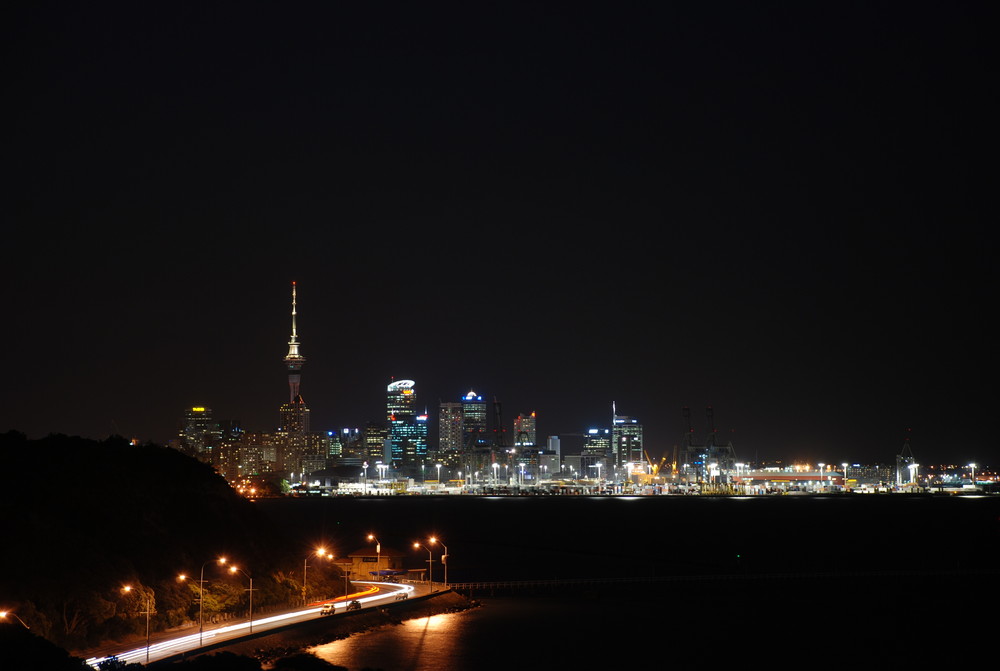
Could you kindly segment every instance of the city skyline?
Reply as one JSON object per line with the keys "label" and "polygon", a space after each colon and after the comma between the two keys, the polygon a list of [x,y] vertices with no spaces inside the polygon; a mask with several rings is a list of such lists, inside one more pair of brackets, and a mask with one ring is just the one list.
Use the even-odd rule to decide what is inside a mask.
{"label": "city skyline", "polygon": [[742,459],[891,461],[907,437],[919,461],[996,462],[997,450],[982,427],[993,415],[990,269],[996,248],[983,215],[985,181],[978,167],[987,121],[984,21],[976,7],[791,7],[762,10],[733,3],[712,11],[697,7],[474,9],[459,15],[403,5],[384,12],[363,6],[216,10],[83,7],[67,4],[54,12],[35,6],[15,7],[4,27],[12,58],[10,163],[15,166],[3,278],[5,376],[0,384],[0,430],[168,441],[184,408],[200,404],[265,431],[278,422],[276,408],[287,396],[288,286],[298,282],[298,333],[307,359],[301,390],[316,430],[378,420],[388,380],[416,379],[429,411],[471,389],[502,404],[506,424],[520,413],[537,411],[539,436],[570,434],[610,423],[612,405],[643,423],[645,443],[654,458],[683,441],[687,406],[700,430],[707,407]]}

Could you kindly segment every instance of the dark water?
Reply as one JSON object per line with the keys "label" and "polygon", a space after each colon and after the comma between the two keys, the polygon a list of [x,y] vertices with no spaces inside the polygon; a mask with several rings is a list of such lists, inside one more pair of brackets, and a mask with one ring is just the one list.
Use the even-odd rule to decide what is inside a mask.
{"label": "dark water", "polygon": [[544,669],[561,665],[579,668],[635,668],[668,662],[693,664],[754,659],[811,667],[857,663],[924,661],[991,644],[995,624],[979,615],[979,608],[995,600],[994,580],[1000,563],[1000,498],[892,496],[845,497],[713,498],[514,498],[418,497],[261,501],[260,506],[303,540],[303,548],[317,541],[333,542],[338,554],[364,546],[366,533],[375,533],[384,545],[404,551],[408,568],[426,566],[426,550],[411,550],[412,541],[437,533],[448,546],[450,582],[544,578],[661,578],[665,581],[615,583],[480,596],[484,607],[463,613],[421,619],[320,647],[315,653],[348,669]]}

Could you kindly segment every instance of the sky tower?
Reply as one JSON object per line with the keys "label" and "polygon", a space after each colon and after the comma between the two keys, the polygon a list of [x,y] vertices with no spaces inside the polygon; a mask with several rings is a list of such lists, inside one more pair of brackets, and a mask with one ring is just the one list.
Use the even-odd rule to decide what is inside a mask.
{"label": "sky tower", "polygon": [[300,372],[302,367],[305,362],[305,358],[299,353],[299,347],[296,324],[296,283],[292,282],[292,291],[291,332],[288,354],[284,357],[289,373],[288,381],[289,379],[290,402],[294,404],[299,396],[300,380]]}
{"label": "sky tower", "polygon": [[282,430],[291,434],[302,435],[309,432],[309,411],[300,394],[300,372],[306,360],[299,352],[296,322],[296,283],[292,282],[292,329],[290,338],[288,354],[284,357],[284,361],[287,366],[290,398],[288,404],[283,404],[280,410],[282,419],[281,424]]}

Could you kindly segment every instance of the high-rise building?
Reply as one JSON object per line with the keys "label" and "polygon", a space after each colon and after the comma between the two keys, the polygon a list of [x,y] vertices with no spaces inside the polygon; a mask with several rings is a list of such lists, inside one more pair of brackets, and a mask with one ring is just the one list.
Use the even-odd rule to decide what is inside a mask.
{"label": "high-rise building", "polygon": [[399,380],[388,384],[386,408],[391,458],[393,465],[398,465],[404,462],[414,464],[420,463],[426,456],[427,426],[427,414],[417,415],[415,384],[413,380]]}
{"label": "high-rise building", "polygon": [[222,435],[220,424],[213,419],[212,409],[202,406],[185,408],[178,437],[181,450],[192,456],[199,457],[211,462],[211,458],[206,457]]}
{"label": "high-rise building", "polygon": [[382,424],[375,422],[368,422],[363,431],[361,443],[364,447],[358,456],[375,461],[389,461],[391,456],[384,454],[386,450],[386,446],[389,442],[389,436],[387,428]]}
{"label": "high-rise building", "polygon": [[605,479],[609,476],[608,469],[609,457],[611,449],[611,433],[609,429],[592,428],[587,431],[580,457],[580,477]]}
{"label": "high-rise building", "polygon": [[537,444],[536,421],[536,413],[533,412],[527,415],[520,413],[514,421],[514,446],[519,447],[534,446]]}
{"label": "high-rise building", "polygon": [[424,413],[415,415],[409,437],[404,444],[404,462],[411,465],[418,465],[424,463],[427,457],[428,429],[428,414]]}
{"label": "high-rise building", "polygon": [[620,475],[624,475],[625,464],[644,464],[643,443],[643,428],[637,419],[625,416],[613,415],[612,444],[611,448],[614,466],[618,468]]}
{"label": "high-rise building", "polygon": [[456,455],[461,451],[463,436],[463,407],[461,403],[455,402],[441,402],[439,410],[439,429],[438,456],[443,459],[451,455]]}
{"label": "high-rise building", "polygon": [[546,449],[557,456],[557,458],[561,458],[561,442],[559,436],[548,436],[546,444]]}
{"label": "high-rise building", "polygon": [[586,433],[583,448],[581,453],[596,456],[606,457],[610,455],[611,451],[611,438],[610,431],[605,428],[590,428]]}
{"label": "high-rise building", "polygon": [[473,450],[486,444],[487,440],[487,407],[481,396],[471,389],[462,399],[462,413],[463,449],[468,450]]}

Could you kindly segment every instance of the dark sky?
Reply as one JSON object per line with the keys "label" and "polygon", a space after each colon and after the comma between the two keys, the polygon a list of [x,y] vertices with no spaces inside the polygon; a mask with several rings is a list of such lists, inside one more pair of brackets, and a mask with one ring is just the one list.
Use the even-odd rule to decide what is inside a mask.
{"label": "dark sky", "polygon": [[317,429],[357,426],[384,416],[384,387],[392,378],[416,380],[419,399],[431,409],[472,389],[501,403],[505,420],[536,410],[541,435],[567,435],[608,423],[612,408],[641,420],[653,456],[669,450],[685,432],[681,408],[689,405],[700,435],[707,405],[742,458],[891,461],[908,435],[917,461],[996,462],[993,336],[995,242],[985,233],[983,147],[994,126],[984,5],[957,3],[603,3],[508,3],[437,5],[418,3],[41,3],[4,11],[7,210],[3,250],[2,430],[168,441],[183,407],[201,403],[256,430],[272,429],[288,392],[281,361],[287,350],[291,281],[299,285],[299,334],[307,361],[301,386]]}

